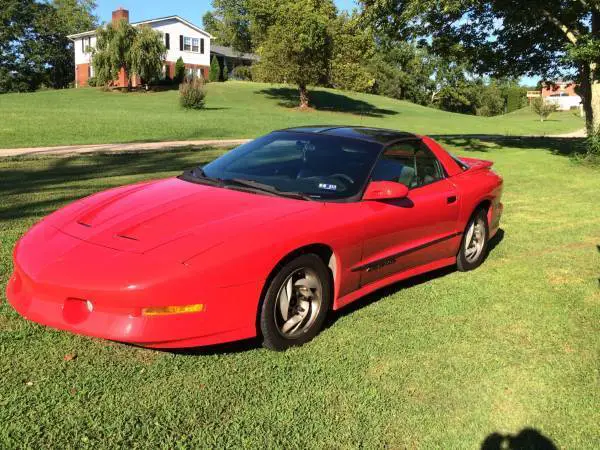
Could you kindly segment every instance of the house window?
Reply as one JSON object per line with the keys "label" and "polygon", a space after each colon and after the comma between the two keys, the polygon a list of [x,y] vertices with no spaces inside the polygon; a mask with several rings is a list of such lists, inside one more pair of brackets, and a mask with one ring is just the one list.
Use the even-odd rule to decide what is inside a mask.
{"label": "house window", "polygon": [[202,70],[203,69],[199,68],[197,70],[197,77],[200,78],[202,77]]}
{"label": "house window", "polygon": [[82,38],[82,52],[84,53],[88,53],[88,48],[91,48],[91,37],[86,37]]}
{"label": "house window", "polygon": [[180,39],[181,50],[190,52],[199,53],[204,53],[204,39],[181,36]]}
{"label": "house window", "polygon": [[170,49],[170,35],[169,33],[165,33],[165,47],[168,49]]}

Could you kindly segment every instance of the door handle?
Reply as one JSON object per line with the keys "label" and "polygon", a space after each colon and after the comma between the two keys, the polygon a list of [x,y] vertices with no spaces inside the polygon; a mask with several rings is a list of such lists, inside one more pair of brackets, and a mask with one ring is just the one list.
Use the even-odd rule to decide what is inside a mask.
{"label": "door handle", "polygon": [[447,204],[451,204],[456,202],[457,201],[457,197],[456,195],[452,195],[447,197]]}

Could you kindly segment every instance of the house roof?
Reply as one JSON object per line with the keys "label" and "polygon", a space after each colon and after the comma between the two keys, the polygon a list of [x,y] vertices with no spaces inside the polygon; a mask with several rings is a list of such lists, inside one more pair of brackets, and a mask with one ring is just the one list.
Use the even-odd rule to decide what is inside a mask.
{"label": "house roof", "polygon": [[[136,22],[132,22],[131,25],[136,26],[154,23],[167,20],[176,20],[188,26],[198,32],[202,34],[211,39],[213,38],[213,36],[187,20],[177,15],[168,16]],[[83,37],[92,36],[96,34],[96,30],[91,30],[85,32],[68,35],[67,37],[72,40],[77,39]]]}
{"label": "house roof", "polygon": [[250,60],[256,61],[259,60],[259,56],[255,54],[239,52],[230,47],[215,45],[211,43],[211,52],[220,56],[224,56],[230,58],[234,58]]}

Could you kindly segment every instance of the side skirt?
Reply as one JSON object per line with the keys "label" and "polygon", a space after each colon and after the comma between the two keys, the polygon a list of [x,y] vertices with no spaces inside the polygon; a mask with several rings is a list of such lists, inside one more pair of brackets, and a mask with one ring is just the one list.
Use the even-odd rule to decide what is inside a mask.
{"label": "side skirt", "polygon": [[334,301],[333,310],[337,310],[357,300],[366,295],[391,284],[419,275],[428,272],[452,265],[456,263],[456,257],[452,257],[439,260],[423,265],[412,268],[405,271],[394,274],[386,278],[372,282]]}

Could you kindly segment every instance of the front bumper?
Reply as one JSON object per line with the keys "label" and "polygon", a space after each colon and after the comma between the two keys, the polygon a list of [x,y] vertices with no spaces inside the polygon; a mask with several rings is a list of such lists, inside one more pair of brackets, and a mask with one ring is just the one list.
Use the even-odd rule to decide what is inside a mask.
{"label": "front bumper", "polygon": [[[50,230],[46,233],[34,233],[25,236],[14,250],[14,271],[7,285],[6,296],[13,308],[26,319],[44,325],[74,333],[155,348],[178,348],[217,344],[256,336],[256,313],[263,283],[255,282],[227,286],[223,280],[203,281],[205,277],[183,266],[170,263],[160,267],[142,256],[130,256],[125,253],[99,247]],[[201,312],[148,316],[142,315],[142,308],[149,307],[194,304],[201,303],[205,306]]]}
{"label": "front bumper", "polygon": [[[96,305],[92,302],[91,311],[85,300],[74,299],[66,296],[59,298],[49,298],[41,293],[29,292],[25,289],[17,270],[8,282],[6,294],[8,301],[17,312],[25,318],[40,324],[79,334],[154,348],[180,348],[215,344],[250,338],[256,336],[256,329],[254,325],[254,316],[245,327],[241,323],[229,325],[218,316],[219,312],[209,306],[202,312],[148,317],[141,315],[141,308],[119,308]],[[237,295],[242,294],[240,287],[236,289],[228,289],[227,295]]]}

